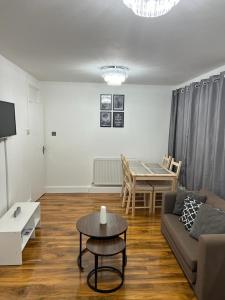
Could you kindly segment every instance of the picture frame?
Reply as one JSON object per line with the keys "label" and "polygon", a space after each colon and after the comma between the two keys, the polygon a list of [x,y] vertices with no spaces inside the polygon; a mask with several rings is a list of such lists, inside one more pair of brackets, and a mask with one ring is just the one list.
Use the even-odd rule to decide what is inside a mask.
{"label": "picture frame", "polygon": [[100,94],[100,110],[108,111],[112,110],[112,94]]}
{"label": "picture frame", "polygon": [[113,110],[116,111],[124,111],[124,107],[125,95],[114,94],[113,97]]}
{"label": "picture frame", "polygon": [[101,111],[100,114],[100,127],[111,127],[112,125],[112,112],[108,111]]}
{"label": "picture frame", "polygon": [[124,112],[113,112],[113,127],[116,128],[124,128]]}

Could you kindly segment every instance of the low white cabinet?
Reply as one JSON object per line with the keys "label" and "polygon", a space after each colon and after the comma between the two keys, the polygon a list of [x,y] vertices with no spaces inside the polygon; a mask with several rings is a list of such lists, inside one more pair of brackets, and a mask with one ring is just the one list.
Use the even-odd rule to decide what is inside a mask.
{"label": "low white cabinet", "polygon": [[[40,227],[40,203],[36,202],[17,202],[12,206],[0,220],[0,265],[22,265],[22,252],[30,238],[35,238],[35,228]],[[19,206],[21,210],[17,217],[14,217],[14,212]]]}

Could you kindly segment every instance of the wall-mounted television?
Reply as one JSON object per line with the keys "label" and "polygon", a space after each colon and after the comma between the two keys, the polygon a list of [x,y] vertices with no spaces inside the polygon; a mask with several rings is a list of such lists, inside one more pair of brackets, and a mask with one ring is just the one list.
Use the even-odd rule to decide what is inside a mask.
{"label": "wall-mounted television", "polygon": [[10,137],[8,136],[16,135],[16,128],[15,109],[15,105],[12,103],[8,102],[0,101],[0,139],[3,138]]}

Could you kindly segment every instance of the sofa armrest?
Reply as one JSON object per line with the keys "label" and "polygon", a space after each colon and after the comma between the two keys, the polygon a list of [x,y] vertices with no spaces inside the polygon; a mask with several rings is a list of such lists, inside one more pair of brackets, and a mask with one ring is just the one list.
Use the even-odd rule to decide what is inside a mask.
{"label": "sofa armrest", "polygon": [[199,300],[209,300],[213,299],[218,300],[225,300],[225,287],[224,283],[225,273],[225,234],[211,234],[209,235],[204,235],[200,236],[199,241],[198,257],[197,270],[197,278],[195,290]]}
{"label": "sofa armrest", "polygon": [[162,208],[162,214],[166,214],[174,212],[173,211],[176,199],[176,193],[172,193],[172,192],[170,193],[166,193],[163,195]]}

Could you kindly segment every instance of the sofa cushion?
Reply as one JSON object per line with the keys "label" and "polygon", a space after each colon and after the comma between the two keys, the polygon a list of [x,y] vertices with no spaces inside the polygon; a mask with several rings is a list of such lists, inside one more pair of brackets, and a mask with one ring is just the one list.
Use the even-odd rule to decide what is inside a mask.
{"label": "sofa cushion", "polygon": [[179,221],[179,217],[175,215],[171,214],[164,214],[162,217],[162,221],[165,225],[171,237],[179,250],[180,253],[186,263],[193,272],[197,270],[197,260],[198,246],[198,242],[190,236],[188,231],[186,231],[183,225],[184,224]]}
{"label": "sofa cushion", "polygon": [[197,274],[191,270],[185,261],[180,252],[179,249],[173,240],[173,239],[167,230],[167,228],[166,226],[162,221],[161,226],[161,231],[171,248],[178,262],[181,267],[187,278],[191,284],[195,284],[196,282]]}
{"label": "sofa cushion", "polygon": [[207,197],[207,199],[206,204],[208,204],[212,206],[212,207],[219,208],[225,211],[225,200],[214,194],[208,191],[204,190],[203,190],[199,193],[202,195],[206,195]]}
{"label": "sofa cushion", "polygon": [[194,222],[199,209],[203,203],[200,203],[194,200],[190,200],[192,199],[188,196],[184,202],[184,208],[182,214],[182,216],[178,219],[183,223],[186,230],[190,231]]}
{"label": "sofa cushion", "polygon": [[204,195],[197,193],[199,192],[185,191],[179,191],[181,192],[177,192],[175,205],[174,208],[173,213],[180,216],[182,215],[182,212],[184,208],[184,202],[185,200],[188,196],[194,200],[198,201],[199,202],[205,203],[207,199],[208,198]]}
{"label": "sofa cushion", "polygon": [[200,235],[205,234],[225,234],[225,213],[222,209],[214,208],[206,204],[201,206],[200,208],[190,233],[191,236],[198,240]]}

